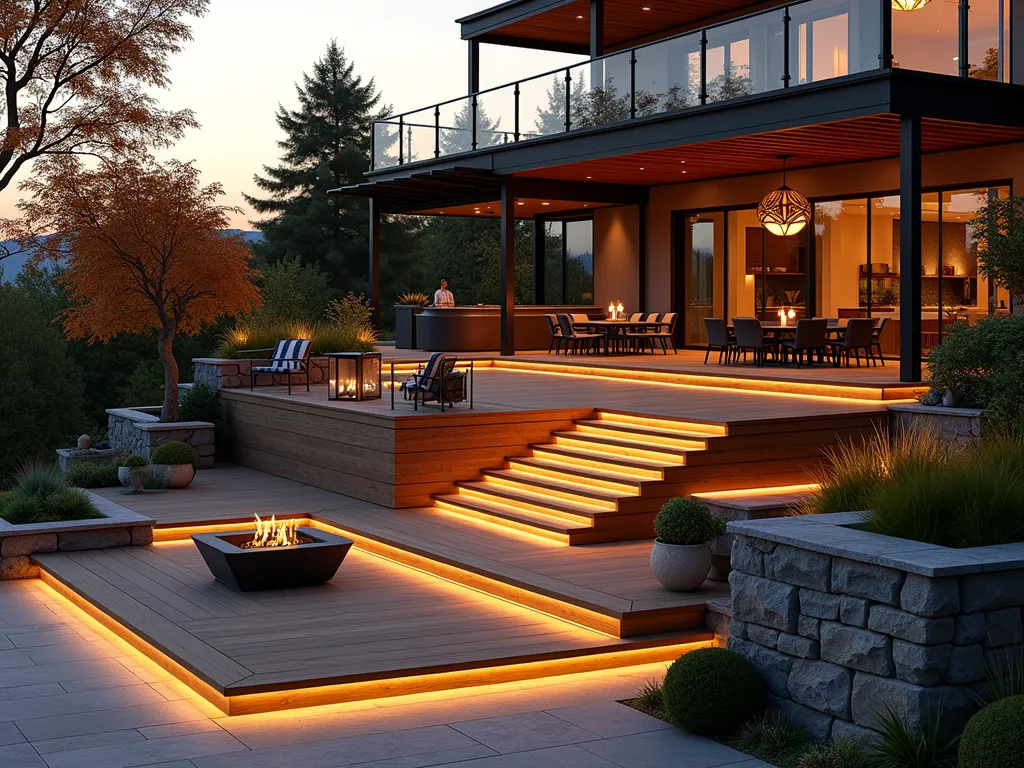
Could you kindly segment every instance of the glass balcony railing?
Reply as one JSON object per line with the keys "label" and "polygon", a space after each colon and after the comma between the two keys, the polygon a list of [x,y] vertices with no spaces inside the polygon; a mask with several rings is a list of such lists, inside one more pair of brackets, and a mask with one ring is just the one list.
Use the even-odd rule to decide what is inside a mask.
{"label": "glass balcony railing", "polygon": [[935,0],[914,11],[895,11],[892,0],[804,0],[685,33],[422,109],[374,121],[372,128],[372,168],[380,169],[692,108],[891,66],[993,80],[1008,80],[1009,0],[972,0],[971,4]]}

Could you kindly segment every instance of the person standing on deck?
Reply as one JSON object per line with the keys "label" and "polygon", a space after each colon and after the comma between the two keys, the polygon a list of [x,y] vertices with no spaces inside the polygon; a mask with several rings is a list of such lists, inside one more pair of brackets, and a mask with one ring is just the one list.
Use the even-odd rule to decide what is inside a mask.
{"label": "person standing on deck", "polygon": [[454,307],[455,303],[453,295],[448,289],[448,283],[446,279],[442,279],[440,283],[440,288],[434,293],[434,306],[439,307]]}

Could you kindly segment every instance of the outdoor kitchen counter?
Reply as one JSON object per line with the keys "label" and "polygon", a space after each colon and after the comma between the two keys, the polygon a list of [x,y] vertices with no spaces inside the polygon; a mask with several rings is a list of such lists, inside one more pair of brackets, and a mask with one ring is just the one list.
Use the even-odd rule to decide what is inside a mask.
{"label": "outdoor kitchen counter", "polygon": [[[458,307],[427,307],[415,316],[417,348],[427,351],[469,352],[474,351],[496,351],[500,349],[501,318],[500,306],[495,305],[470,305]],[[515,310],[515,344],[518,351],[547,349],[552,340],[544,315],[548,314],[569,313],[583,313],[595,319],[604,317],[603,311],[592,306],[517,306]]]}

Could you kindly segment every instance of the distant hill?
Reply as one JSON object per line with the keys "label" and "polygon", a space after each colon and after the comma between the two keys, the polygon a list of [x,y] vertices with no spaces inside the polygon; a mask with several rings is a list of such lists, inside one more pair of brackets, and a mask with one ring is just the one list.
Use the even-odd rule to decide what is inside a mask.
{"label": "distant hill", "polygon": [[[0,260],[0,282],[12,282],[24,265],[33,255],[31,251],[27,251]],[[247,244],[261,241],[265,238],[262,232],[236,229],[229,229],[223,231],[230,235],[241,235]],[[15,244],[11,241],[1,241],[0,245],[13,249]]]}

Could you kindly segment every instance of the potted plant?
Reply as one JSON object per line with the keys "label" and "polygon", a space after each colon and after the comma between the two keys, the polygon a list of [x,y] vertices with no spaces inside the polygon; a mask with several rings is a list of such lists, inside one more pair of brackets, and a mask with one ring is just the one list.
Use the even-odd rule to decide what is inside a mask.
{"label": "potted plant", "polygon": [[713,516],[707,506],[690,498],[675,497],[663,505],[654,522],[656,538],[651,554],[651,567],[655,576],[664,587],[672,591],[690,591],[699,588],[707,578],[711,565],[710,541],[725,532],[725,522]]}
{"label": "potted plant", "polygon": [[415,349],[417,345],[415,316],[419,314],[429,305],[430,299],[426,294],[418,292],[408,292],[398,295],[395,307],[396,341],[396,349]]}
{"label": "potted plant", "polygon": [[153,451],[151,460],[153,477],[161,482],[164,487],[173,488],[183,488],[188,486],[194,478],[199,465],[199,457],[195,448],[181,441],[169,441],[160,445]]}
{"label": "potted plant", "polygon": [[143,491],[146,487],[147,481],[151,480],[152,474],[148,460],[142,456],[134,454],[129,456],[119,463],[118,472],[118,479],[127,492],[134,493]]}

